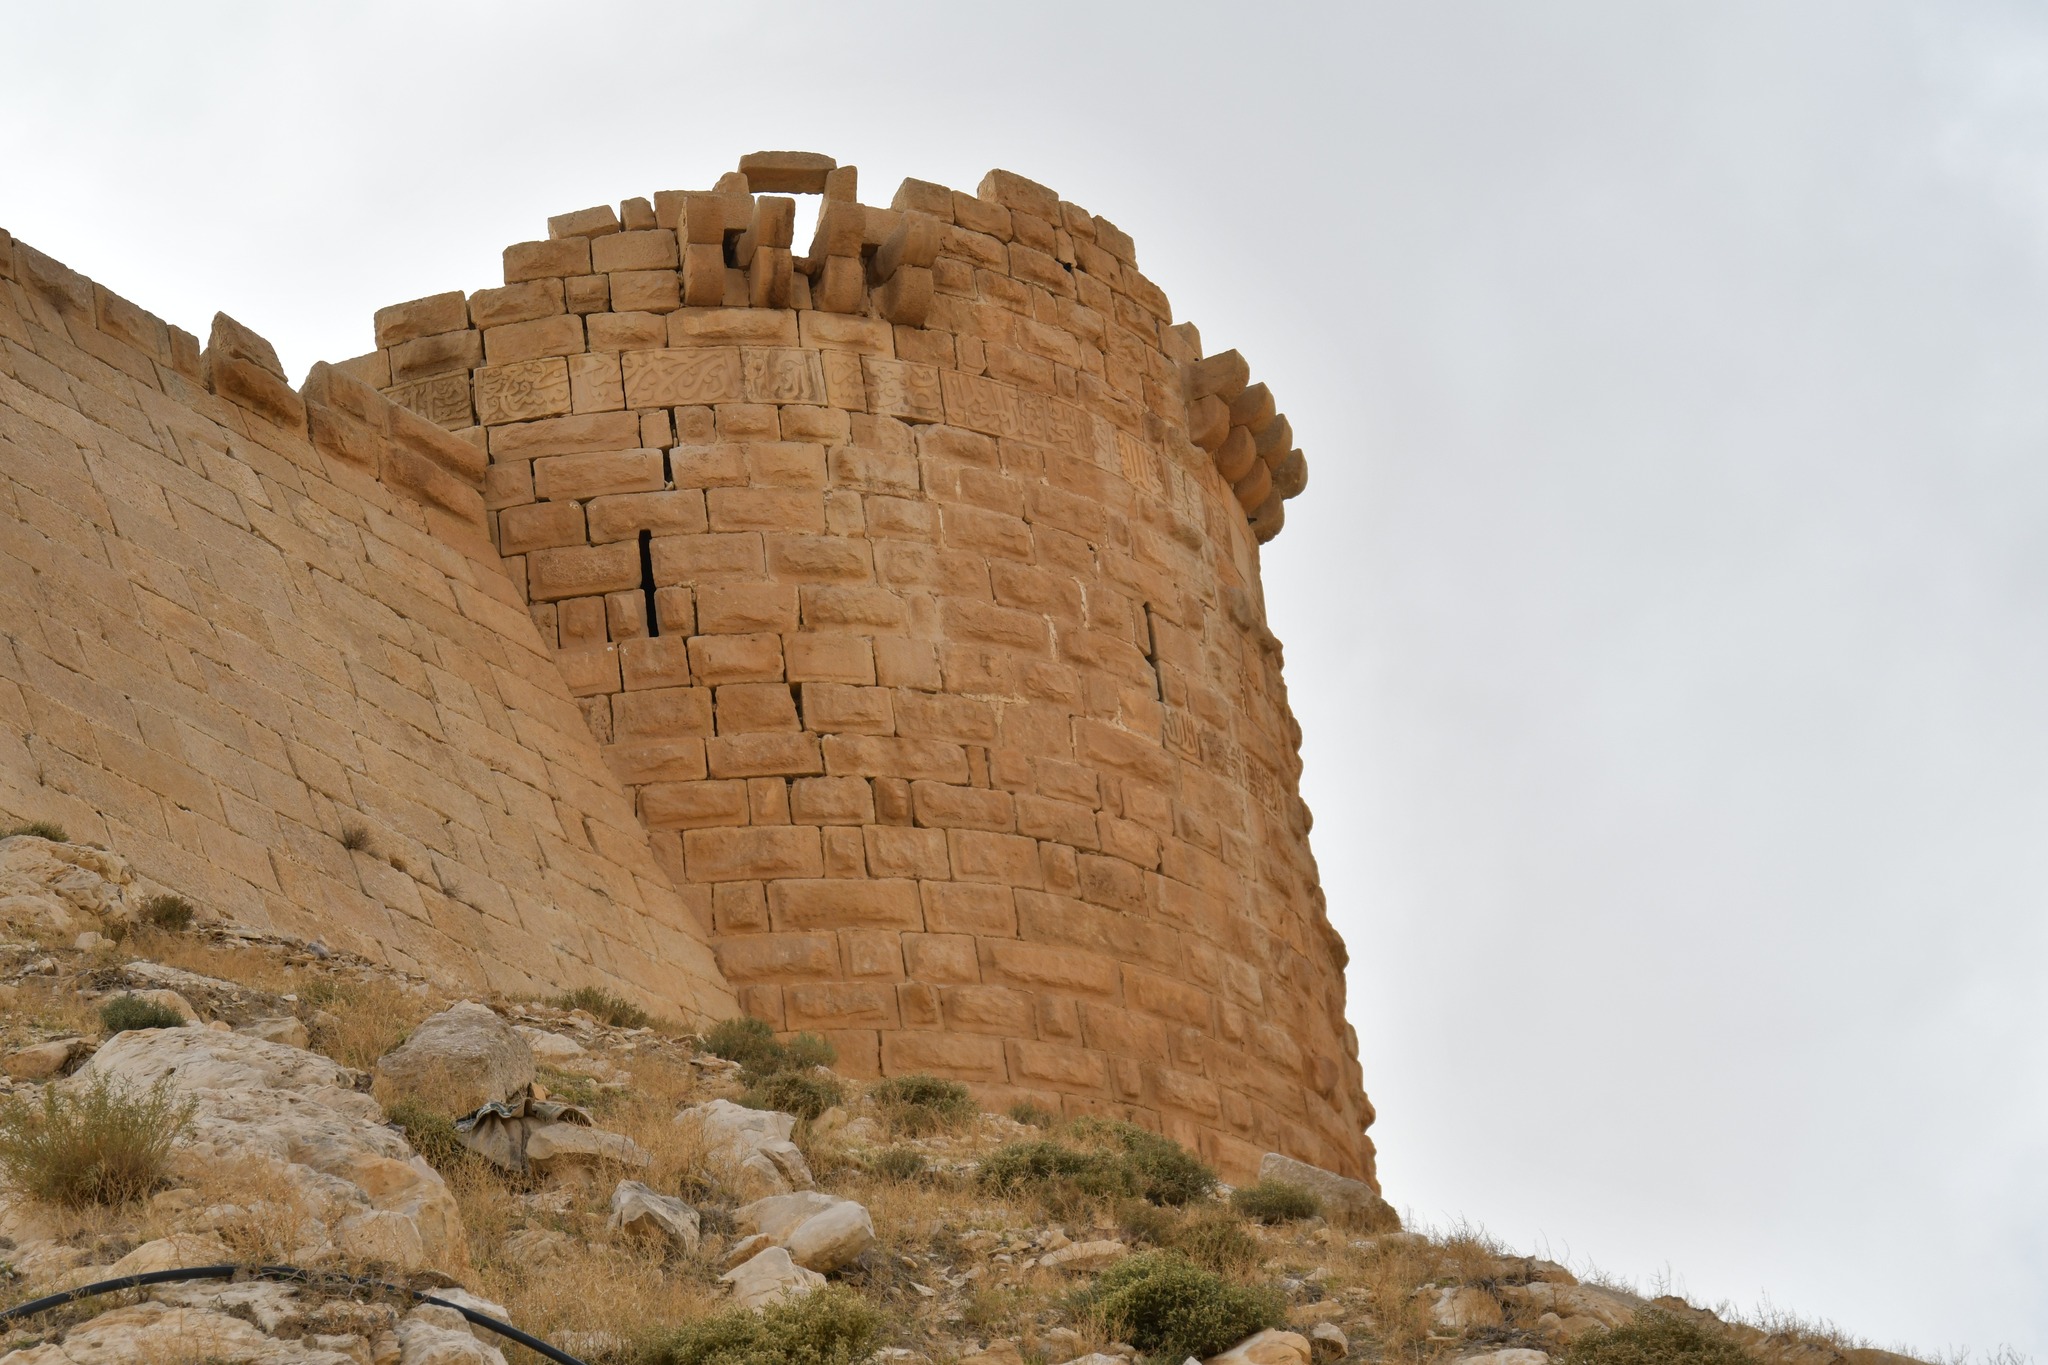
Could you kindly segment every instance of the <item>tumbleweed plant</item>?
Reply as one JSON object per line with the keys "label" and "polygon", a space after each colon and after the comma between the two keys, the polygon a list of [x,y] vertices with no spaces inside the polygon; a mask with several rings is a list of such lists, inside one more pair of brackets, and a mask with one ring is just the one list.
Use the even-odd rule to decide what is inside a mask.
{"label": "tumbleweed plant", "polygon": [[0,1174],[11,1187],[40,1201],[72,1207],[123,1204],[147,1195],[165,1183],[169,1155],[176,1140],[191,1123],[194,1102],[179,1099],[167,1079],[144,1091],[125,1086],[99,1073],[81,1088],[44,1087],[39,1099],[10,1096],[0,1103]]}

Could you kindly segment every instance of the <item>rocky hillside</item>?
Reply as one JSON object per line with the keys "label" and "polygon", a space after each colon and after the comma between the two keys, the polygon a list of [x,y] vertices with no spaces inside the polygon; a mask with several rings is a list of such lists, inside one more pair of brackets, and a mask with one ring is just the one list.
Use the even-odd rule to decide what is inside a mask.
{"label": "rocky hillside", "polygon": [[215,1265],[300,1267],[296,1280],[241,1275],[98,1294],[8,1323],[4,1365],[246,1360],[271,1365],[493,1365],[541,1359],[467,1316],[504,1320],[585,1361],[640,1365],[851,1365],[864,1360],[1012,1365],[1205,1358],[1229,1365],[1328,1365],[1340,1359],[1607,1365],[1639,1360],[1800,1365],[1899,1365],[1901,1358],[1807,1329],[1729,1321],[1673,1298],[1649,1300],[1471,1235],[1405,1232],[1367,1188],[1298,1166],[1234,1192],[1174,1145],[1129,1126],[978,1112],[957,1086],[912,1076],[858,1088],[821,1067],[829,1048],[729,1021],[696,1037],[604,994],[464,1001],[321,945],[247,931],[134,876],[120,859],[44,828],[0,839],[1,1249],[9,1304],[140,1272]]}

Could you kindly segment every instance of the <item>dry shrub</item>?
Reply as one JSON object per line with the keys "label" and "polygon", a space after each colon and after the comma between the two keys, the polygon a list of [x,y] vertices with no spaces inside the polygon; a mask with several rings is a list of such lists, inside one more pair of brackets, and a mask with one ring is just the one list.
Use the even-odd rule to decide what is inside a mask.
{"label": "dry shrub", "polygon": [[919,1136],[962,1128],[980,1112],[965,1085],[920,1073],[880,1079],[867,1090],[891,1134],[899,1136]]}
{"label": "dry shrub", "polygon": [[143,920],[154,928],[167,932],[179,932],[190,928],[196,916],[196,907],[184,897],[173,894],[161,894],[150,897],[142,906],[141,913]]}
{"label": "dry shrub", "polygon": [[582,1010],[605,1024],[621,1028],[651,1027],[655,1020],[649,1013],[621,995],[599,987],[583,985],[552,998],[548,1003],[561,1010]]}
{"label": "dry shrub", "polygon": [[397,1045],[436,1008],[430,998],[383,978],[356,980],[323,980],[312,982],[299,992],[303,1020],[307,1023],[313,1047],[343,1065],[366,1070]]}
{"label": "dry shrub", "polygon": [[1231,1195],[1231,1205],[1245,1216],[1263,1223],[1275,1223],[1312,1218],[1322,1213],[1321,1199],[1305,1186],[1277,1179],[1261,1179],[1252,1185],[1238,1189]]}
{"label": "dry shrub", "polygon": [[1754,1365],[1754,1358],[1725,1333],[1667,1312],[1650,1309],[1640,1312],[1633,1322],[1615,1329],[1591,1333],[1572,1343],[1561,1355],[1562,1365]]}
{"label": "dry shrub", "polygon": [[172,1144],[191,1122],[193,1103],[178,1100],[167,1079],[144,1092],[120,1085],[102,1073],[80,1090],[44,1087],[38,1103],[13,1094],[0,1103],[0,1172],[11,1186],[38,1200],[75,1207],[92,1204],[117,1205],[142,1197],[165,1183]]}
{"label": "dry shrub", "polygon": [[1231,1282],[1173,1252],[1147,1252],[1112,1265],[1080,1296],[1080,1303],[1109,1331],[1148,1354],[1170,1360],[1211,1357],[1264,1328],[1279,1326],[1284,1320],[1284,1299],[1276,1290]]}
{"label": "dry shrub", "polygon": [[43,821],[30,821],[9,827],[0,833],[0,838],[24,835],[42,838],[52,842],[65,843],[69,842],[66,830],[53,822]]}
{"label": "dry shrub", "polygon": [[281,1163],[257,1155],[208,1160],[191,1183],[206,1207],[216,1212],[208,1229],[229,1247],[235,1261],[245,1264],[291,1264],[296,1254],[322,1239],[321,1212],[308,1198],[304,1187],[292,1179]]}
{"label": "dry shrub", "polygon": [[760,1311],[733,1309],[682,1327],[648,1335],[636,1353],[636,1365],[853,1365],[870,1357],[881,1342],[884,1323],[880,1311],[854,1291],[843,1286],[829,1286],[800,1298],[775,1303]]}

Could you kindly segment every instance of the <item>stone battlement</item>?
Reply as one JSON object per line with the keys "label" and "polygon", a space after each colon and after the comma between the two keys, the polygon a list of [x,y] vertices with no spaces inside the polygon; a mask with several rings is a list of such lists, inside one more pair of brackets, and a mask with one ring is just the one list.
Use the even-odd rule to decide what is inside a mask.
{"label": "stone battlement", "polygon": [[[1206,357],[1116,227],[1016,174],[991,171],[973,196],[911,179],[884,209],[858,203],[856,171],[814,153],[754,153],[709,190],[667,192],[554,217],[547,238],[505,248],[504,286],[413,300],[376,313],[377,350],[343,367],[489,454],[484,493],[505,562],[670,874],[701,918],[743,1006],[781,1029],[824,1031],[856,1075],[931,1070],[976,1084],[985,1101],[1124,1115],[1197,1145],[1230,1176],[1246,1176],[1267,1149],[1370,1176],[1370,1115],[1343,1011],[1343,947],[1326,919],[1297,785],[1299,732],[1286,706],[1279,645],[1264,625],[1258,554],[1307,476],[1287,420],[1235,351]],[[795,192],[823,196],[809,250],[794,254]]]}
{"label": "stone battlement", "polygon": [[[262,339],[222,317],[206,347],[4,235],[0,240],[0,816],[57,819],[126,853],[144,874],[240,917],[442,977],[516,991],[599,983],[694,1020],[744,1009],[783,1030],[824,1031],[855,1076],[930,1071],[968,1081],[985,1103],[1121,1116],[1175,1136],[1242,1181],[1271,1150],[1372,1180],[1371,1114],[1344,1010],[1344,948],[1324,913],[1277,641],[1265,625],[1258,557],[1307,477],[1287,421],[1235,351],[1206,356],[1114,225],[1009,172],[991,172],[974,195],[907,180],[886,209],[859,204],[855,170],[813,153],[755,153],[715,185],[569,213],[504,253],[504,286],[421,298],[376,313],[376,350],[289,384]],[[794,253],[795,193],[822,196],[812,244]]]}

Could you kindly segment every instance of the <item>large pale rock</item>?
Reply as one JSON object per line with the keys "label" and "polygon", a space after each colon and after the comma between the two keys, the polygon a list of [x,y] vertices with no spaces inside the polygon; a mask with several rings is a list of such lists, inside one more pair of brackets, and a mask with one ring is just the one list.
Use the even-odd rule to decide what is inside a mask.
{"label": "large pale rock", "polygon": [[7,1054],[0,1062],[0,1068],[16,1080],[44,1080],[62,1073],[76,1057],[90,1049],[91,1044],[82,1037],[53,1040],[21,1048]]}
{"label": "large pale rock", "polygon": [[757,1199],[736,1209],[732,1215],[735,1228],[741,1234],[763,1234],[776,1244],[781,1244],[794,1229],[807,1219],[845,1201],[836,1196],[817,1191],[801,1191]]}
{"label": "large pale rock", "polygon": [[1309,1341],[1298,1333],[1268,1328],[1209,1360],[1208,1365],[1310,1365],[1312,1353]]}
{"label": "large pale rock", "polygon": [[1454,1365],[1549,1365],[1550,1357],[1548,1353],[1540,1350],[1521,1348],[1513,1348],[1460,1357]]}
{"label": "large pale rock", "polygon": [[450,1114],[466,1114],[486,1103],[508,1099],[534,1081],[535,1065],[531,1048],[517,1030],[484,1005],[466,1000],[424,1020],[400,1045],[378,1061],[375,1074],[380,1095],[411,1097]]}
{"label": "large pale rock", "polygon": [[[61,1345],[43,1345],[8,1354],[7,1365],[135,1365],[139,1362],[202,1361],[224,1365],[358,1365],[351,1355],[269,1337],[252,1323],[219,1311],[147,1302],[106,1312],[68,1331]],[[450,1365],[503,1365],[499,1362],[446,1362]]]}
{"label": "large pale rock", "polygon": [[1277,1153],[1269,1152],[1262,1157],[1258,1173],[1259,1179],[1279,1180],[1309,1188],[1321,1200],[1325,1214],[1335,1221],[1349,1222],[1370,1231],[1391,1231],[1400,1229],[1400,1217],[1372,1186]]}
{"label": "large pale rock", "polygon": [[787,1250],[795,1264],[823,1274],[838,1270],[858,1259],[877,1240],[869,1212],[858,1202],[814,1191],[803,1191],[759,1199],[734,1211],[735,1230],[743,1234],[755,1234]]}
{"label": "large pale rock", "polygon": [[1317,1362],[1325,1362],[1343,1359],[1349,1354],[1348,1337],[1335,1322],[1323,1322],[1315,1325],[1308,1333],[1312,1352]]}
{"label": "large pale rock", "polygon": [[253,1019],[239,1026],[235,1031],[272,1042],[299,1048],[308,1048],[310,1041],[308,1031],[302,1021],[292,1016]]}
{"label": "large pale rock", "polygon": [[789,1139],[796,1119],[790,1114],[745,1108],[722,1098],[680,1110],[674,1122],[697,1128],[710,1160],[730,1168],[739,1193],[751,1199],[809,1189],[816,1183],[800,1150]]}
{"label": "large pale rock", "polygon": [[381,1261],[408,1271],[431,1264],[460,1265],[466,1261],[459,1210],[443,1179],[388,1126],[376,1101],[352,1089],[352,1073],[318,1054],[229,1032],[184,1028],[128,1031],[108,1041],[65,1086],[78,1087],[101,1075],[128,1087],[147,1090],[162,1080],[194,1106],[192,1124],[173,1152],[173,1171],[198,1180],[236,1162],[251,1162],[289,1191],[301,1214],[327,1232],[328,1244],[303,1248],[312,1260],[342,1256]]}
{"label": "large pale rock", "polygon": [[472,1333],[466,1320],[456,1309],[434,1305],[423,1305],[414,1309],[397,1326],[396,1333],[399,1346],[399,1365],[505,1365],[504,1357],[498,1349],[480,1342]]}
{"label": "large pale rock", "polygon": [[660,1194],[642,1182],[626,1180],[618,1183],[611,1197],[608,1229],[633,1233],[655,1233],[688,1250],[695,1251],[700,1243],[700,1219],[697,1211],[681,1199]]}
{"label": "large pale rock", "polygon": [[1541,1312],[1553,1313],[1566,1322],[1581,1318],[1589,1320],[1589,1325],[1610,1329],[1628,1325],[1645,1305],[1645,1301],[1634,1295],[1589,1285],[1533,1282],[1526,1285],[1506,1288],[1503,1293]]}
{"label": "large pale rock", "polygon": [[1045,1267],[1075,1272],[1096,1272],[1128,1256],[1128,1249],[1124,1243],[1114,1240],[1096,1240],[1067,1245],[1051,1251],[1040,1257],[1039,1264]]}
{"label": "large pale rock", "polygon": [[176,1234],[143,1243],[111,1265],[103,1277],[109,1279],[176,1268],[226,1264],[236,1260],[229,1248],[216,1237],[197,1234]]}
{"label": "large pale rock", "polygon": [[1439,1326],[1454,1331],[1503,1326],[1504,1318],[1500,1303],[1483,1289],[1471,1286],[1452,1286],[1438,1289],[1431,1305],[1432,1320]]}
{"label": "large pale rock", "polygon": [[125,858],[100,850],[23,834],[0,839],[0,898],[18,896],[52,896],[74,911],[93,917],[113,915],[123,910],[123,889],[134,880]]}
{"label": "large pale rock", "polygon": [[544,1176],[560,1175],[571,1167],[590,1167],[605,1163],[644,1168],[652,1164],[652,1156],[626,1136],[575,1123],[553,1122],[535,1127],[527,1136],[525,1155],[530,1166]]}
{"label": "large pale rock", "polygon": [[802,1297],[827,1283],[823,1275],[797,1265],[787,1249],[773,1245],[719,1278],[731,1287],[734,1301],[742,1307],[759,1309],[784,1298]]}

